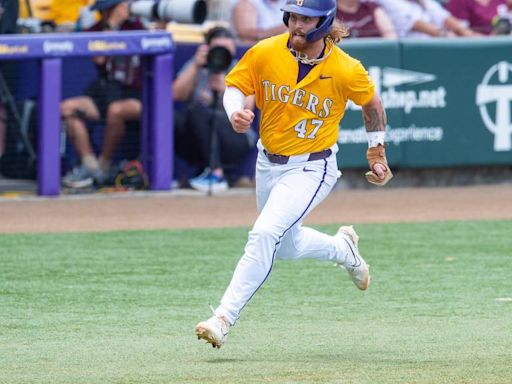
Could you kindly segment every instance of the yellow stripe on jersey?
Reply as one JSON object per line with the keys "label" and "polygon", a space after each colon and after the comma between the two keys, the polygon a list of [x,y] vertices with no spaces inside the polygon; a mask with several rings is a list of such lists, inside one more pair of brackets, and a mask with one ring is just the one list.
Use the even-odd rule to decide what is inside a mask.
{"label": "yellow stripe on jersey", "polygon": [[[304,79],[297,83],[299,65],[287,47],[288,32],[259,42],[248,50],[242,58],[226,77],[226,85],[238,88],[247,96],[254,94],[256,98],[256,105],[261,110],[260,133],[262,143],[269,152],[288,156],[321,151],[334,145],[337,141],[339,123],[344,115],[346,104],[349,99],[359,105],[363,105],[370,101],[374,93],[374,84],[361,63],[344,52],[339,47],[335,46],[330,56],[314,67]],[[326,53],[330,48],[331,42],[327,42]]]}

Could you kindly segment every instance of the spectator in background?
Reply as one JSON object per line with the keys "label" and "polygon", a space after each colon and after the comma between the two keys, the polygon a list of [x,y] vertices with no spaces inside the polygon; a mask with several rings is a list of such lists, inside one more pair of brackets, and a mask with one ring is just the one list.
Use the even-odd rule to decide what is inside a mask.
{"label": "spectator in background", "polygon": [[33,18],[39,20],[40,24],[39,26],[34,25],[35,29],[40,28],[41,32],[50,32],[54,31],[61,32],[69,32],[75,30],[76,20],[78,19],[81,8],[94,3],[94,0],[19,0],[20,10],[20,19]]}
{"label": "spectator in background", "polygon": [[348,28],[350,37],[373,37],[398,38],[394,26],[385,10],[373,1],[357,0],[337,0],[337,7],[336,18],[344,24]]}
{"label": "spectator in background", "polygon": [[498,6],[507,6],[510,0],[448,0],[445,5],[447,10],[455,17],[463,22],[467,27],[484,34],[491,34],[493,30],[493,19],[498,15]]}
{"label": "spectator in background", "polygon": [[493,35],[512,35],[512,0],[508,0],[508,5],[503,4],[498,6],[497,15],[493,19]]}
{"label": "spectator in background", "polygon": [[379,0],[379,2],[389,15],[395,27],[397,33],[399,37],[423,38],[445,36],[449,35],[454,36],[478,36],[479,34],[467,28],[446,10],[435,0]]}
{"label": "spectator in background", "polygon": [[[213,192],[220,192],[228,189],[228,183],[225,177],[224,170],[225,166],[237,166],[247,155],[256,142],[256,133],[251,130],[244,134],[236,133],[233,129],[222,104],[222,99],[225,88],[225,73],[213,73],[206,68],[208,51],[214,47],[220,46],[226,48],[234,58],[236,51],[235,35],[230,30],[223,27],[214,27],[205,34],[205,44],[199,46],[193,58],[183,66],[172,86],[174,101],[186,102],[184,110],[175,109],[175,143],[176,153],[186,161],[205,169],[200,175],[190,180],[190,185],[194,188],[201,191],[208,191],[211,186]],[[212,109],[214,110],[215,128],[218,144],[212,148],[211,143],[211,126]],[[246,107],[253,109],[254,103],[252,98],[250,104]],[[232,61],[231,68],[236,63]]]}
{"label": "spectator in background", "polygon": [[76,30],[76,23],[78,19],[83,8],[93,5],[94,0],[52,0],[52,9],[51,16],[57,27],[57,31],[72,31]]}
{"label": "spectator in background", "polygon": [[[112,156],[124,134],[126,122],[130,120],[139,120],[142,109],[140,98],[141,76],[140,58],[136,56],[100,56],[92,58],[97,66],[99,78],[90,85],[86,91],[86,95],[72,98],[65,100],[61,103],[61,112],[67,133],[71,139],[82,163],[62,179],[63,185],[72,188],[88,187],[95,183],[102,186],[108,179],[111,169]],[[98,0],[92,8],[101,12],[101,20],[88,30],[95,31],[141,30],[144,26],[138,21],[129,19],[128,1],[124,0]],[[104,139],[101,153],[98,158],[93,151],[88,130],[86,126],[86,121],[97,121],[105,119]]]}
{"label": "spectator in background", "polygon": [[0,0],[0,34],[12,34],[17,32],[17,21],[19,10],[19,6],[16,1],[4,0]]}
{"label": "spectator in background", "polygon": [[42,20],[47,20],[50,16],[51,4],[53,0],[18,0],[19,6],[19,17],[23,19],[29,18],[33,17]]}
{"label": "spectator in background", "polygon": [[260,40],[268,37],[286,32],[286,27],[283,22],[281,8],[284,4],[284,0],[238,0],[232,10],[232,24],[237,35],[241,42],[246,43],[254,43]]}
{"label": "spectator in background", "polygon": [[[9,34],[16,33],[18,13],[19,10],[17,1],[0,0],[0,34]],[[0,95],[0,158],[2,157],[6,149],[7,123],[7,113],[5,105],[6,100]],[[3,75],[0,70],[0,76],[4,76]],[[0,80],[4,81],[3,78]]]}

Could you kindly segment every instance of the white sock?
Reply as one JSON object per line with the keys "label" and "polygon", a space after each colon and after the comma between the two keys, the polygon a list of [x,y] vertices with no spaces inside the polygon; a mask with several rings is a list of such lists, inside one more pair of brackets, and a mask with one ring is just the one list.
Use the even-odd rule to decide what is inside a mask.
{"label": "white sock", "polygon": [[99,163],[97,159],[94,155],[88,154],[90,155],[85,155],[82,159],[82,164],[86,169],[91,170],[97,170],[99,167]]}

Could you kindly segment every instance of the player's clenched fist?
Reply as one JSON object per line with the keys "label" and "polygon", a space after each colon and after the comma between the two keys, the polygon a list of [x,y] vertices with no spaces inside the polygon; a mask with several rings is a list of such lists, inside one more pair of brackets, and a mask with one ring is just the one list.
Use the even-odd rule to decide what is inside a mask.
{"label": "player's clenched fist", "polygon": [[253,112],[249,109],[243,109],[245,110],[236,111],[232,114],[231,121],[234,130],[239,133],[244,133],[248,131],[253,120],[255,116]]}

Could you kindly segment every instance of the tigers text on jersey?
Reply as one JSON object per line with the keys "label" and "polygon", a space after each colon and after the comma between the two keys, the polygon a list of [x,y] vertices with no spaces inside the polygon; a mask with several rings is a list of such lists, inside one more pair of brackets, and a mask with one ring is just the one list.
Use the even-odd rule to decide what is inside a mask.
{"label": "tigers text on jersey", "polygon": [[[256,105],[261,110],[260,135],[263,146],[271,153],[289,156],[320,151],[331,147],[337,142],[339,123],[343,116],[348,98],[360,106],[370,101],[374,93],[374,84],[361,63],[348,55],[335,45],[330,55],[324,60],[312,68],[310,72],[297,84],[299,66],[294,56],[287,47],[289,34],[285,33],[262,41],[250,48],[226,77],[226,85],[238,88],[247,96],[254,94],[256,98]],[[334,43],[327,41],[325,55]]]}

